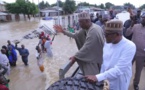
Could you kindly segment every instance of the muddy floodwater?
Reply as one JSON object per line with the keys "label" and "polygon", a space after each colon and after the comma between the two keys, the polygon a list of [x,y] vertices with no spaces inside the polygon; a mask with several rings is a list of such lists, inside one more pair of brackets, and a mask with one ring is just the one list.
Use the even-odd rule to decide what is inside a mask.
{"label": "muddy floodwater", "polygon": [[[20,44],[17,46],[19,46],[22,44],[26,45],[25,46],[29,51],[30,52],[29,59],[28,64],[29,62],[29,66],[25,67],[18,52],[17,53],[18,55],[17,66],[11,68],[11,72],[10,77],[9,75],[10,81],[9,86],[10,90],[46,90],[46,88],[59,79],[59,69],[67,63],[69,59],[69,57],[73,56],[77,50],[77,48],[74,40],[67,37],[62,34],[57,34],[52,44],[52,46],[53,58],[50,59],[46,57],[45,53],[44,56],[44,61],[45,71],[42,73],[37,65],[37,61],[35,56],[36,52],[35,48],[39,41],[39,39],[38,38],[28,39],[23,39],[22,37],[30,33],[36,29],[40,26],[44,24],[48,25],[51,29],[52,29],[54,22],[53,20],[49,21],[45,21],[37,19],[31,19],[31,21],[24,21],[14,22],[0,23],[0,47],[3,45],[7,45],[7,40],[11,40],[12,41],[16,40],[20,40]],[[145,68],[143,68],[140,84],[140,90],[145,90],[145,84],[144,86],[145,80]],[[66,75],[66,77],[71,75],[73,71],[76,67],[77,65],[75,64],[69,71]],[[133,86],[132,84],[133,79],[131,81],[129,90],[133,90]],[[135,66],[133,66],[133,77],[134,77],[135,70]],[[51,38],[54,36],[50,36]]]}
{"label": "muddy floodwater", "polygon": [[[30,33],[34,30],[38,28],[40,26],[45,23],[46,24],[51,28],[53,27],[54,22],[52,21],[46,21],[36,19],[29,21],[10,22],[8,23],[0,23],[0,47],[3,45],[7,45],[7,40],[12,40],[10,41],[19,40],[21,41],[19,45],[24,44],[27,49],[28,49],[30,53],[29,58],[29,66],[25,67],[18,52],[17,53],[18,55],[17,66],[11,68],[11,73],[9,77],[10,79],[10,86],[9,84],[10,90],[45,90],[49,85],[53,83],[59,79],[59,69],[68,62],[70,56],[73,56],[77,50],[74,40],[69,38],[68,37],[61,34],[56,35],[52,45],[53,56],[54,57],[50,59],[45,56],[44,61],[45,70],[42,74],[40,71],[37,65],[37,61],[35,55],[36,53],[35,46],[38,44],[39,40],[38,38],[28,39],[23,39],[22,37]],[[76,65],[75,64],[73,69],[73,66],[66,75],[67,76],[69,76],[72,72],[74,69]],[[50,36],[51,38],[54,36]]]}

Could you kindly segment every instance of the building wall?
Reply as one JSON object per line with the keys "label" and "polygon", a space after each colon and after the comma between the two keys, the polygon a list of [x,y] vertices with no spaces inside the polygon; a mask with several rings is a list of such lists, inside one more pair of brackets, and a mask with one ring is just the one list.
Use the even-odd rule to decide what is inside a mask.
{"label": "building wall", "polygon": [[6,11],[5,5],[1,4],[0,5],[0,11]]}

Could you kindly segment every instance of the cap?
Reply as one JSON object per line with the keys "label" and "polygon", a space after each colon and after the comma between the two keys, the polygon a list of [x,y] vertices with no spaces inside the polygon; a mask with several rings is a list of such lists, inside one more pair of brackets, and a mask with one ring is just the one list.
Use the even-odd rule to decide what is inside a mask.
{"label": "cap", "polygon": [[105,25],[105,30],[107,30],[112,31],[110,30],[115,31],[119,31],[123,30],[123,22],[121,20],[113,19],[114,20],[107,21]]}

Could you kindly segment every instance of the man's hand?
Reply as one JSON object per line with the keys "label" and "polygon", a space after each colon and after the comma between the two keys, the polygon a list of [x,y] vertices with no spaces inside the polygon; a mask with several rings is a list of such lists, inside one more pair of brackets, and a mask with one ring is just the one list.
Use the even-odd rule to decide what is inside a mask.
{"label": "man's hand", "polygon": [[72,58],[71,56],[69,60],[71,60],[73,64],[76,60],[76,59],[73,55]]}
{"label": "man's hand", "polygon": [[64,32],[62,26],[60,25],[54,25],[53,28],[57,31],[63,33]]}
{"label": "man's hand", "polygon": [[131,23],[131,27],[135,26],[133,25],[136,24],[137,24],[137,20],[135,16],[132,16]]}
{"label": "man's hand", "polygon": [[87,81],[91,82],[92,83],[98,82],[97,77],[94,75],[86,75],[85,77]]}
{"label": "man's hand", "polygon": [[133,27],[135,23],[136,22],[132,20],[131,23],[131,27]]}

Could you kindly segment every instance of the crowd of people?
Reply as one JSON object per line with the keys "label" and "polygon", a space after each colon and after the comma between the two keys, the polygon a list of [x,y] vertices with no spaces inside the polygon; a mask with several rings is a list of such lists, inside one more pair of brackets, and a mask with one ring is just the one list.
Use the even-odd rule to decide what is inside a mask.
{"label": "crowd of people", "polygon": [[[1,49],[0,56],[0,90],[9,90],[8,84],[10,80],[9,81],[10,70],[11,67],[15,67],[17,66],[18,54],[16,51],[16,50],[18,51],[20,56],[21,56],[22,62],[23,62],[25,66],[26,66],[30,65],[28,63],[29,50],[24,47],[26,46],[22,44],[21,47],[18,47],[19,41],[14,43],[16,44],[14,45],[12,44],[10,40],[8,40],[7,43],[8,43],[7,45],[3,45]],[[39,42],[37,46],[36,47],[37,52],[38,52],[36,57],[37,61],[37,63],[42,73],[44,71],[43,60],[44,57],[42,53],[47,53],[48,58],[53,56],[51,49],[51,45],[52,43],[48,34],[47,37],[44,32],[41,32],[41,34],[39,36],[40,41]]]}
{"label": "crowd of people", "polygon": [[[111,11],[109,15],[101,15],[97,14],[96,17],[97,16],[95,20],[91,20],[91,18],[89,14],[85,12],[81,12],[78,16],[79,20],[79,24],[80,30],[79,30],[75,32],[68,27],[70,31],[64,30],[62,26],[60,25],[54,25],[54,29],[58,32],[60,32],[67,36],[75,39],[77,45],[78,51],[75,55],[70,58],[72,62],[77,62],[85,78],[90,82],[101,82],[107,79],[110,83],[110,90],[128,90],[130,82],[132,75],[132,66],[135,61],[135,66],[136,64],[134,83],[133,81],[134,90],[139,90],[139,86],[138,85],[140,80],[141,72],[143,68],[145,61],[145,44],[144,40],[145,34],[145,14],[144,12],[141,16],[141,11],[139,10],[138,9],[137,14],[133,13],[129,8],[128,12],[130,13],[130,19],[125,22],[123,26],[123,21],[115,19],[114,18],[113,11]],[[6,45],[2,46],[1,52],[0,55],[0,88],[7,88],[3,90],[8,90],[8,85],[9,79],[4,76],[6,75],[10,75],[10,66],[12,67],[16,67],[17,65],[17,60],[18,58],[16,50],[18,51],[20,55],[25,66],[29,66],[28,62],[29,50],[24,47],[26,46],[22,45],[20,46],[22,47],[18,47],[18,43],[17,41],[14,46],[8,39],[7,43],[8,43],[7,47]],[[37,53],[36,57],[37,59],[37,63],[42,73],[44,71],[43,60],[43,53],[46,53],[48,57],[53,57],[53,54],[51,48],[52,41],[49,35],[44,33],[43,31],[39,36],[39,42],[37,46],[36,47]]]}
{"label": "crowd of people", "polygon": [[54,25],[54,29],[66,35],[75,39],[77,46],[79,50],[75,55],[70,58],[73,62],[77,62],[82,72],[86,79],[90,82],[101,82],[107,79],[110,83],[110,90],[128,90],[129,88],[130,81],[132,76],[132,71],[133,63],[136,62],[135,65],[136,67],[135,72],[135,76],[133,81],[134,90],[139,90],[139,84],[141,73],[142,70],[145,63],[145,45],[144,41],[145,33],[145,14],[144,12],[141,16],[141,10],[137,10],[137,14],[132,12],[132,11],[129,7],[128,11],[130,14],[130,19],[123,24],[122,20],[114,19],[113,11],[111,11],[109,15],[101,15],[101,16],[97,14],[97,18],[93,21],[90,16],[87,12],[82,12],[78,15],[79,19],[79,25],[81,28],[80,30],[74,33],[69,32],[63,29],[63,27],[59,25]]}
{"label": "crowd of people", "polygon": [[52,49],[51,44],[52,46],[52,41],[49,35],[50,34],[44,34],[46,33],[42,32],[41,33],[39,36],[39,42],[37,46],[36,47],[37,52],[36,56],[37,60],[37,63],[39,67],[41,72],[45,71],[44,70],[44,66],[43,63],[44,57],[43,53],[46,53],[47,54],[47,58],[52,58],[53,56]]}
{"label": "crowd of people", "polygon": [[17,45],[18,43],[15,44],[15,46],[12,44],[10,40],[8,40],[7,43],[8,43],[7,46],[5,45],[2,46],[0,54],[0,67],[2,70],[2,72],[0,72],[0,80],[1,78],[0,83],[1,87],[5,87],[2,85],[6,85],[7,89],[8,87],[8,81],[9,81],[8,77],[10,74],[10,68],[12,67],[16,67],[17,65],[17,60],[18,58],[16,50],[18,50],[18,53],[19,51],[21,58],[22,56],[22,60],[27,67],[28,63],[28,60],[29,52],[25,47],[24,45],[21,45],[21,47],[17,47]]}

